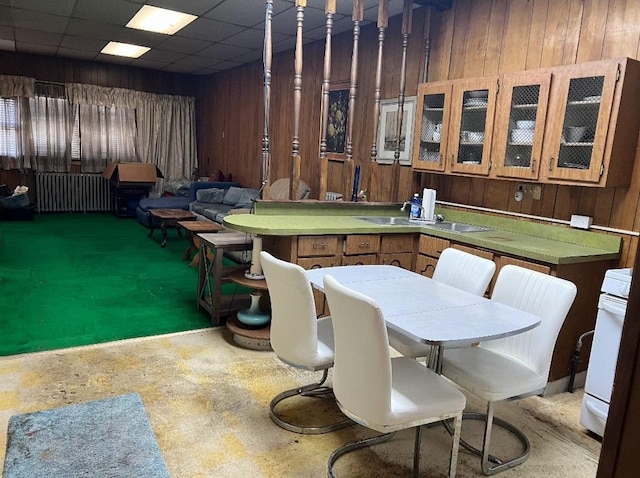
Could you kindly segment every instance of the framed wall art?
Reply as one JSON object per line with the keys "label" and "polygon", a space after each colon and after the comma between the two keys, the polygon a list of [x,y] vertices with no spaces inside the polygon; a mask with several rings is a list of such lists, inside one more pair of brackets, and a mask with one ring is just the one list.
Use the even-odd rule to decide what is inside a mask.
{"label": "framed wall art", "polygon": [[[377,162],[381,164],[389,164],[393,163],[396,146],[396,139],[398,98],[381,100],[380,105],[379,130],[377,145]],[[406,98],[403,107],[403,116],[401,136],[399,162],[403,165],[411,165],[416,98],[415,96]]]}
{"label": "framed wall art", "polygon": [[331,83],[329,91],[329,105],[327,121],[327,132],[326,136],[327,148],[327,152],[326,157],[330,160],[342,161],[346,159],[346,140],[349,106],[349,95],[350,89],[349,82],[342,81]]}

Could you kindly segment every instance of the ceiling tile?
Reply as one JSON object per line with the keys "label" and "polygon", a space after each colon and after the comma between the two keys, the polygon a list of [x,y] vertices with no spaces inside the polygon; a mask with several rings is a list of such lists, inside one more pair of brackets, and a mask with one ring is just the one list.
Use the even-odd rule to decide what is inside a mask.
{"label": "ceiling tile", "polygon": [[262,49],[258,50],[252,50],[247,53],[234,57],[234,61],[237,61],[243,64],[251,63],[251,62],[262,59],[263,55]]}
{"label": "ceiling tile", "polygon": [[146,54],[141,57],[133,60],[130,64],[132,66],[151,69],[158,70],[162,69],[168,63],[156,61],[145,58]]}
{"label": "ceiling tile", "polygon": [[0,25],[4,25],[12,27],[14,26],[14,23],[11,8],[6,7],[4,6],[0,6]]}
{"label": "ceiling tile", "polygon": [[97,39],[108,40],[113,40],[124,27],[100,22],[81,19],[77,19],[71,18],[68,23],[65,33],[69,35],[80,36]]}
{"label": "ceiling tile", "polygon": [[8,26],[0,26],[0,38],[5,39],[13,40],[14,38],[14,29]]}
{"label": "ceiling tile", "polygon": [[[193,71],[193,67],[188,65],[176,64],[170,64],[162,68],[162,70],[165,71],[176,73],[190,73]],[[198,70],[201,68],[197,68]]]}
{"label": "ceiling tile", "polygon": [[220,21],[203,18],[199,18],[187,26],[176,35],[179,36],[184,36],[209,41],[220,41],[230,36],[243,31],[243,27]]}
{"label": "ceiling tile", "polygon": [[212,42],[208,42],[196,39],[173,36],[169,36],[162,42],[157,47],[164,50],[188,54],[194,54],[212,45]]}
{"label": "ceiling tile", "polygon": [[91,39],[84,37],[80,37],[68,35],[64,35],[60,44],[61,47],[89,51],[99,52],[108,42],[104,40],[96,39]]}
{"label": "ceiling tile", "polygon": [[[227,44],[231,44],[248,48],[256,48],[256,46],[261,46],[264,42],[265,31],[261,30],[249,28],[244,30],[237,34],[222,40],[222,43]],[[275,43],[287,38],[290,36],[272,32],[272,42]]]}
{"label": "ceiling tile", "polygon": [[118,33],[111,38],[111,40],[154,48],[158,46],[168,38],[167,35],[157,33],[123,27],[122,26]]}
{"label": "ceiling tile", "polygon": [[167,63],[171,63],[176,62],[184,58],[186,55],[181,53],[168,51],[157,49],[152,49],[144,54],[143,56],[146,60],[150,60]]}
{"label": "ceiling tile", "polygon": [[251,51],[250,49],[237,46],[229,45],[225,45],[215,44],[205,49],[198,53],[198,56],[206,57],[215,60],[225,60],[234,59],[235,57],[249,53]]}
{"label": "ceiling tile", "polygon": [[15,30],[15,37],[16,41],[37,44],[41,44],[51,46],[59,46],[63,35],[55,33],[41,31],[20,29],[19,28]]}
{"label": "ceiling tile", "polygon": [[37,44],[22,42],[16,42],[16,51],[23,53],[29,53],[45,55],[55,55],[57,51],[57,46],[52,46]]}
{"label": "ceiling tile", "polygon": [[[204,15],[207,18],[220,20],[224,19],[225,22],[248,27],[254,26],[265,21],[265,3],[254,0],[227,0],[220,4]],[[274,1],[273,15],[276,16],[284,11],[292,8],[292,4],[281,1]],[[256,8],[258,2],[261,8]]]}
{"label": "ceiling tile", "polygon": [[99,21],[119,25],[126,25],[140,8],[140,6],[123,0],[79,0],[76,4],[72,16],[76,18]]}
{"label": "ceiling tile", "polygon": [[69,16],[73,9],[76,0],[57,0],[53,1],[49,0],[12,0],[13,3],[9,2],[15,8],[30,10],[63,16]]}
{"label": "ceiling tile", "polygon": [[223,1],[224,0],[190,0],[186,1],[182,0],[154,0],[151,2],[153,6],[195,15],[200,16],[206,13]]}
{"label": "ceiling tile", "polygon": [[15,51],[15,43],[13,40],[1,39],[0,40],[0,50],[7,51]]}
{"label": "ceiling tile", "polygon": [[15,27],[57,33],[64,33],[68,19],[67,17],[59,16],[19,9],[13,9],[12,12]]}
{"label": "ceiling tile", "polygon": [[74,58],[86,60],[93,60],[98,54],[92,51],[74,49],[62,47],[59,47],[57,51],[57,55],[63,57]]}

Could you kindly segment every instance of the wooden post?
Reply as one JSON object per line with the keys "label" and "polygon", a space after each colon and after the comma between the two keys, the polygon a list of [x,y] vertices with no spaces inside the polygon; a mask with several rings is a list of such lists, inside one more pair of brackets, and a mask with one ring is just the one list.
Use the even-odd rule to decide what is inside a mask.
{"label": "wooden post", "polygon": [[[400,168],[399,160],[401,135],[404,110],[404,103],[406,83],[406,70],[408,42],[411,32],[413,0],[404,0],[403,16],[402,21],[402,56],[400,86],[398,98],[398,105],[396,131],[396,146],[394,154],[394,163],[392,167],[393,172],[392,187],[392,201],[399,201],[399,190]],[[405,147],[410,147],[410,145],[405,144]]]}
{"label": "wooden post", "polygon": [[294,111],[292,153],[291,172],[291,180],[289,183],[289,199],[299,199],[296,197],[299,189],[300,177],[300,166],[301,158],[299,152],[300,147],[299,138],[300,112],[301,106],[302,84],[303,50],[303,33],[304,9],[306,6],[306,0],[296,0],[295,4],[297,12],[296,17],[297,22],[296,33],[296,41],[294,71]]}
{"label": "wooden post", "polygon": [[273,5],[273,0],[266,0],[265,19],[265,30],[263,52],[264,76],[264,124],[262,144],[262,160],[261,169],[262,183],[267,186],[263,192],[263,196],[268,190],[270,183],[270,158],[269,125],[271,90],[271,74],[272,52],[272,27]]}
{"label": "wooden post", "polygon": [[368,190],[370,201],[375,201],[377,197],[377,174],[378,170],[377,157],[378,154],[377,145],[380,133],[379,127],[380,123],[380,107],[382,83],[382,72],[383,50],[386,29],[388,26],[388,4],[389,0],[379,0],[377,24],[378,28],[378,50],[375,82],[374,105],[374,111],[373,115],[374,121],[374,134],[371,152],[371,159]]}
{"label": "wooden post", "polygon": [[349,107],[346,134],[346,157],[344,171],[344,180],[345,188],[344,197],[352,197],[352,189],[355,167],[353,159],[353,134],[355,115],[355,103],[357,88],[357,77],[360,25],[364,15],[364,4],[363,0],[354,0],[352,17],[353,21],[353,45],[350,80]]}
{"label": "wooden post", "polygon": [[333,17],[336,11],[336,0],[326,0],[325,4],[326,24],[326,34],[324,60],[322,91],[321,118],[321,124],[320,135],[321,133],[319,160],[320,174],[318,199],[325,200],[326,198],[328,174],[328,161],[326,157],[327,147],[326,139],[328,118],[329,102],[329,90],[331,71],[331,46],[333,23]]}

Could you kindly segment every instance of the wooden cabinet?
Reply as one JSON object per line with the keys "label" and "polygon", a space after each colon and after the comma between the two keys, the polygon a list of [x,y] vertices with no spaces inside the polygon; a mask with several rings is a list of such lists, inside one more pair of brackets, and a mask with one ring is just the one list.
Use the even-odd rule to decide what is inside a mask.
{"label": "wooden cabinet", "polygon": [[411,270],[413,265],[415,252],[416,238],[416,234],[390,234],[381,236],[380,249],[378,263],[385,265],[393,265]]}
{"label": "wooden cabinet", "polygon": [[[496,77],[478,78],[419,85],[414,142],[413,166],[415,170],[554,183],[609,187],[624,187],[629,185],[640,129],[640,116],[636,111],[640,96],[640,62],[623,58],[507,74]],[[435,125],[442,123],[441,131],[434,136]]]}
{"label": "wooden cabinet", "polygon": [[438,259],[443,250],[450,246],[450,241],[448,240],[422,234],[419,239],[418,254],[416,261],[416,267],[415,271],[427,277],[431,278],[433,274]]}
{"label": "wooden cabinet", "polygon": [[640,100],[640,63],[630,59],[616,59],[576,65],[554,69],[551,99],[543,153],[549,182],[568,183],[613,187],[628,186],[634,162],[640,125],[640,117],[637,113],[637,105]]}
{"label": "wooden cabinet", "polygon": [[493,176],[534,180],[538,179],[541,165],[543,142],[551,79],[551,74],[548,70],[540,73],[521,75],[504,75],[501,80],[495,125],[495,129],[492,153],[492,170]]}
{"label": "wooden cabinet", "polygon": [[413,159],[413,168],[417,170],[479,174],[487,175],[489,171],[490,147],[491,147],[498,77],[446,82],[419,84],[417,96],[417,111],[415,129]]}

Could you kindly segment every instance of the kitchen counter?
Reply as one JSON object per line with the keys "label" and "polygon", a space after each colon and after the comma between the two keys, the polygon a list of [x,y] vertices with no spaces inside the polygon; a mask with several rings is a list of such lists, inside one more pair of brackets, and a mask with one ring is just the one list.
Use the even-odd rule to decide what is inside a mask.
{"label": "kitchen counter", "polygon": [[357,218],[357,216],[376,216],[407,217],[407,213],[400,212],[400,204],[374,203],[370,208],[367,203],[294,202],[290,203],[263,201],[257,201],[254,214],[239,214],[226,216],[223,224],[231,229],[260,235],[283,236],[348,234],[420,233],[452,240],[457,242],[550,264],[569,264],[617,259],[620,255],[621,239],[617,236],[553,225],[542,224],[508,218],[437,207],[436,212],[443,215],[447,221],[467,223],[486,227],[492,230],[465,233],[448,231],[422,225],[377,225]]}

